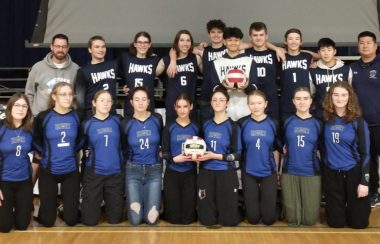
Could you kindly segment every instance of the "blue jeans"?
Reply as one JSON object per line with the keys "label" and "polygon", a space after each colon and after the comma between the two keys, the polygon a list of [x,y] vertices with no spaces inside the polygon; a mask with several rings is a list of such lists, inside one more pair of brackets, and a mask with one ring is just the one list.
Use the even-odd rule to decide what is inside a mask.
{"label": "blue jeans", "polygon": [[128,215],[130,224],[135,225],[139,224],[144,220],[148,224],[154,224],[158,221],[160,207],[161,197],[162,173],[162,163],[140,165],[128,162],[126,168],[126,175],[125,188],[128,207]]}

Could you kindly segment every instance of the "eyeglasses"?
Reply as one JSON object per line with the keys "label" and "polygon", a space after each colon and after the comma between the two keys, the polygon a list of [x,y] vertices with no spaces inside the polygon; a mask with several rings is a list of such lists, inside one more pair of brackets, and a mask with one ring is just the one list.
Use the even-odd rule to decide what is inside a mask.
{"label": "eyeglasses", "polygon": [[66,45],[54,45],[52,46],[56,49],[68,49],[68,46]]}
{"label": "eyeglasses", "polygon": [[228,100],[226,99],[212,99],[212,102],[225,102]]}
{"label": "eyeglasses", "polygon": [[147,41],[137,41],[136,43],[139,45],[147,45],[151,42]]}
{"label": "eyeglasses", "polygon": [[72,97],[75,95],[72,93],[57,93],[58,96],[63,97]]}
{"label": "eyeglasses", "polygon": [[19,104],[15,103],[13,106],[18,109],[28,109],[28,105],[26,104]]}

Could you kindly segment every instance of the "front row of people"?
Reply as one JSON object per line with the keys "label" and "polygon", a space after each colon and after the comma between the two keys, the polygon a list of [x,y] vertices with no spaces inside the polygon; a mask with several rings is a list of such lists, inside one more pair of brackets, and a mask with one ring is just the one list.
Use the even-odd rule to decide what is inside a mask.
{"label": "front row of people", "polygon": [[[174,103],[177,119],[163,128],[161,116],[148,110],[150,100],[146,88],[140,86],[130,93],[133,115],[122,120],[120,116],[111,114],[112,98],[108,91],[98,91],[93,100],[94,116],[80,124],[78,117],[72,107],[74,100],[73,88],[68,83],[58,83],[50,95],[48,110],[40,113],[36,118],[32,130],[32,116],[28,99],[21,93],[14,94],[7,103],[6,118],[0,125],[0,220],[0,232],[8,232],[13,228],[21,230],[28,228],[32,206],[32,188],[37,170],[36,163],[30,164],[29,152],[35,151],[34,160],[39,166],[40,209],[37,220],[46,227],[53,226],[56,219],[58,183],[61,183],[61,192],[64,206],[63,219],[68,226],[78,223],[80,211],[82,223],[93,226],[99,222],[101,214],[101,203],[105,201],[105,219],[112,224],[122,222],[125,196],[129,222],[133,225],[157,223],[160,214],[163,164],[161,158],[166,162],[163,184],[164,219],[173,224],[190,224],[198,219],[201,224],[209,226],[215,225],[232,226],[239,224],[243,217],[240,211],[238,199],[239,185],[237,170],[239,163],[242,173],[242,184],[245,206],[245,218],[252,224],[262,223],[270,226],[278,219],[277,196],[278,181],[282,186],[282,196],[285,216],[290,226],[313,225],[318,220],[322,191],[326,198],[326,220],[330,227],[341,227],[364,228],[368,226],[370,210],[368,191],[369,134],[366,122],[362,119],[356,96],[347,82],[335,82],[330,89],[324,101],[324,124],[317,120],[309,112],[312,101],[310,91],[303,87],[296,89],[293,100],[297,112],[285,121],[282,127],[265,113],[268,102],[264,93],[258,90],[252,92],[246,97],[251,114],[234,123],[226,114],[230,97],[224,89],[214,91],[211,98],[214,117],[199,126],[189,118],[193,107],[191,99],[186,94],[180,94]],[[201,136],[206,141],[207,152],[195,161],[183,154],[182,143],[191,136]],[[76,152],[85,148],[85,166],[82,175],[82,203],[79,202],[80,182]],[[280,152],[285,160],[279,172]]]}

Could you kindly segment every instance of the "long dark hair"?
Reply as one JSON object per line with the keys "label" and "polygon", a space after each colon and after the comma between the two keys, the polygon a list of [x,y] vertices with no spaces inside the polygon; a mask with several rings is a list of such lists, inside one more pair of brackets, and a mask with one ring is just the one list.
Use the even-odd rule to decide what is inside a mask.
{"label": "long dark hair", "polygon": [[183,34],[185,34],[189,35],[191,42],[191,46],[189,52],[190,53],[192,53],[193,52],[194,44],[193,38],[191,34],[188,30],[182,30],[178,31],[175,37],[173,44],[173,48],[176,52],[178,58],[180,52],[178,43],[179,43],[180,36]]}
{"label": "long dark hair", "polygon": [[[136,55],[137,55],[137,50],[135,46],[133,45],[137,43],[137,39],[140,37],[144,37],[148,39],[149,43],[151,43],[151,37],[149,33],[145,31],[141,31],[137,33],[136,34],[134,38],[133,43],[130,44],[129,50],[131,54]],[[153,53],[153,50],[152,45],[148,50],[146,56],[146,57],[150,57]]]}
{"label": "long dark hair", "polygon": [[17,93],[13,94],[9,100],[8,99],[7,106],[5,112],[6,118],[4,119],[4,123],[8,128],[15,129],[16,127],[13,120],[12,114],[11,112],[16,101],[21,100],[19,99],[24,99],[28,106],[26,115],[24,119],[22,121],[21,128],[25,131],[31,131],[32,127],[32,123],[33,117],[30,104],[28,99],[25,94],[21,93]]}

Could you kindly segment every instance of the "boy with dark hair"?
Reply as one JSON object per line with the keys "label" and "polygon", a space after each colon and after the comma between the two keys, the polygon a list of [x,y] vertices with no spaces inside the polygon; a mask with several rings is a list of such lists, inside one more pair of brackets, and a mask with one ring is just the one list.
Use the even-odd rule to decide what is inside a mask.
{"label": "boy with dark hair", "polygon": [[[230,99],[228,109],[228,115],[235,121],[251,113],[247,105],[247,97],[246,93],[257,88],[257,68],[256,64],[252,58],[248,57],[244,54],[240,54],[240,46],[243,35],[242,31],[236,27],[230,27],[225,29],[223,36],[225,44],[227,48],[227,53],[213,62],[213,69],[211,79],[212,86],[215,90],[216,87],[223,86],[227,89],[231,98]],[[236,76],[239,80],[239,82],[235,83],[233,81]]]}
{"label": "boy with dark hair", "polygon": [[310,68],[309,73],[310,87],[312,94],[315,98],[315,106],[314,115],[319,119],[323,119],[323,106],[322,106],[325,95],[329,89],[331,85],[337,81],[347,81],[351,85],[352,77],[352,73],[350,67],[343,64],[345,63],[336,57],[336,48],[335,43],[332,39],[328,38],[321,38],[318,42],[318,53],[321,59],[317,61],[317,68]]}
{"label": "boy with dark hair", "polygon": [[223,39],[223,34],[226,27],[225,23],[219,19],[212,19],[207,24],[207,28],[208,34],[211,44],[203,49],[203,51],[199,51],[198,55],[202,56],[203,72],[203,79],[201,92],[199,102],[200,115],[201,123],[213,117],[213,111],[210,104],[211,95],[212,91],[211,81],[211,73],[213,66],[213,61],[221,57],[225,54],[227,50],[224,44]]}

